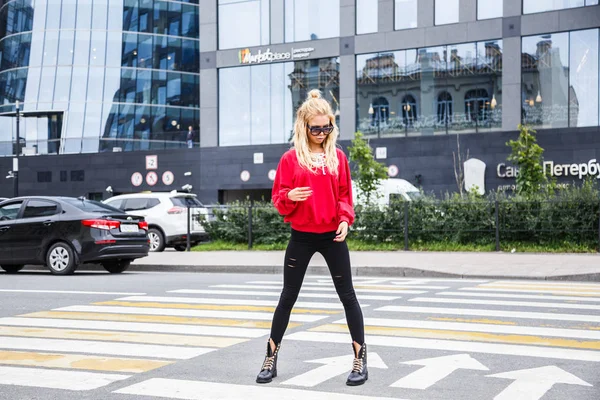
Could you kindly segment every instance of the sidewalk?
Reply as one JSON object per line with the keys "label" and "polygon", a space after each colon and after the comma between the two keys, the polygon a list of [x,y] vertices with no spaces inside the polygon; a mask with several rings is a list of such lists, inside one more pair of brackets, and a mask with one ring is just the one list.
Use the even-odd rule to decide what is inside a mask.
{"label": "sidewalk", "polygon": [[[415,277],[443,277],[558,280],[589,281],[600,281],[600,254],[551,254],[443,252],[351,252],[352,272],[354,276]],[[147,257],[135,261],[130,270],[161,271],[263,273],[281,273],[284,261],[284,251],[240,251],[184,252],[167,251],[160,253],[152,253]],[[324,258],[318,252],[312,259],[307,274],[329,275]]]}

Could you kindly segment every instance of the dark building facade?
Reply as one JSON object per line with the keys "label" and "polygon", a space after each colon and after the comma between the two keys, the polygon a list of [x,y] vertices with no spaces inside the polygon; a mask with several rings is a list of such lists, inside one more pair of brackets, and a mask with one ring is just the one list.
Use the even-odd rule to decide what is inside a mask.
{"label": "dark building facade", "polygon": [[[459,140],[463,152],[486,163],[485,190],[513,185],[506,141],[515,138],[518,123],[534,126],[553,174],[565,182],[577,182],[589,175],[600,176],[599,79],[600,7],[597,0],[193,0],[0,0],[0,170],[0,198],[13,195],[12,168],[19,148],[19,194],[81,195],[99,199],[118,193],[178,190],[189,183],[204,203],[223,202],[246,197],[268,197],[279,157],[288,148],[296,110],[310,89],[319,88],[333,106],[341,134],[341,146],[347,147],[357,129],[364,133],[391,174],[436,193],[456,190],[453,156]],[[16,121],[16,101],[20,103],[19,133]]]}

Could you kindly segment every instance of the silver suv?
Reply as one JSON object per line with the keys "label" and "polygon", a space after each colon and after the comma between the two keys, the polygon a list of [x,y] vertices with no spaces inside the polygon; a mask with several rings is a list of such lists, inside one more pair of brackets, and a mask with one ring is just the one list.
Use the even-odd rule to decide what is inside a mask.
{"label": "silver suv", "polygon": [[167,247],[172,247],[179,251],[185,251],[187,246],[188,206],[190,207],[190,244],[193,246],[209,238],[201,223],[201,215],[207,216],[208,212],[194,194],[174,192],[139,193],[115,196],[104,201],[104,203],[122,210],[129,214],[143,216],[149,226],[148,234],[151,252],[161,252]]}

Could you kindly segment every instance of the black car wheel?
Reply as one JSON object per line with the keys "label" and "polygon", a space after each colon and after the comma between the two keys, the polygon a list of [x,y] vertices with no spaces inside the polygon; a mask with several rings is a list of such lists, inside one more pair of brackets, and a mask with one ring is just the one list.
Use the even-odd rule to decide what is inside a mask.
{"label": "black car wheel", "polygon": [[131,260],[110,260],[112,261],[107,261],[102,264],[105,269],[110,273],[114,274],[117,273],[121,273],[128,269],[131,263]]}
{"label": "black car wheel", "polygon": [[160,252],[164,251],[165,247],[165,240],[162,232],[155,228],[151,228],[148,232],[148,236],[150,248],[150,252]]}
{"label": "black car wheel", "polygon": [[9,274],[14,274],[20,271],[24,266],[25,265],[1,265],[0,268],[1,268]]}
{"label": "black car wheel", "polygon": [[174,246],[174,248],[176,251],[182,252],[187,250],[187,246],[182,245],[178,245]]}
{"label": "black car wheel", "polygon": [[47,266],[53,274],[62,275],[72,274],[77,269],[78,265],[75,254],[69,245],[63,242],[59,242],[51,246],[48,251],[46,257],[46,264]]}

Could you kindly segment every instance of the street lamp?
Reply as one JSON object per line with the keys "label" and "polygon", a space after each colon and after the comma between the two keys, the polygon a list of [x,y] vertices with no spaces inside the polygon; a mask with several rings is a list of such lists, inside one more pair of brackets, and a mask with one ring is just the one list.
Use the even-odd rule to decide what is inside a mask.
{"label": "street lamp", "polygon": [[18,180],[19,176],[19,156],[21,151],[20,144],[20,103],[17,99],[15,104],[16,114],[16,156],[13,160],[14,192],[14,196],[15,198],[19,196],[19,184]]}

